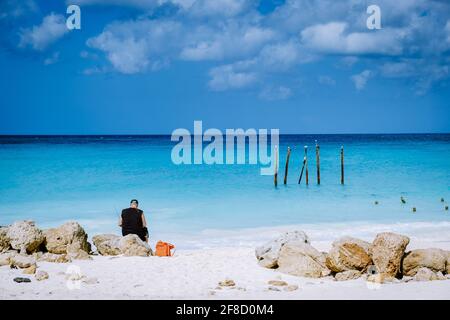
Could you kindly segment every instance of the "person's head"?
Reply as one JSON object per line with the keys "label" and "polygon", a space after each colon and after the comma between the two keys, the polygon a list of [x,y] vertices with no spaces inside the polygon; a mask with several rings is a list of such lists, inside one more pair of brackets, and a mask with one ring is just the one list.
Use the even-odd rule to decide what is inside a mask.
{"label": "person's head", "polygon": [[139,203],[138,204],[138,200],[136,199],[132,199],[130,203],[130,207],[133,208],[137,208]]}

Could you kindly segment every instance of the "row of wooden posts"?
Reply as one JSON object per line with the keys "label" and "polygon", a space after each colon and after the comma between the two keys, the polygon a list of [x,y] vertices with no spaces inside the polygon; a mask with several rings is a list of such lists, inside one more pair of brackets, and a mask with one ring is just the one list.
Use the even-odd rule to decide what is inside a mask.
{"label": "row of wooden posts", "polygon": [[[307,152],[308,146],[304,146],[304,155],[302,167],[299,178],[298,183],[299,184],[301,183],[304,172],[305,174],[305,181],[307,186],[309,183],[309,178],[308,163]],[[320,147],[316,140],[316,145],[315,149],[316,153],[317,182],[318,185],[320,185]],[[291,147],[287,147],[287,152],[285,168],[284,177],[284,185],[288,184],[287,183],[288,172],[290,155],[291,153]],[[340,154],[341,172],[341,177],[340,181],[343,186],[344,182],[344,148],[345,147],[341,146]],[[278,149],[275,145],[275,165],[274,180],[275,188],[278,184]]]}

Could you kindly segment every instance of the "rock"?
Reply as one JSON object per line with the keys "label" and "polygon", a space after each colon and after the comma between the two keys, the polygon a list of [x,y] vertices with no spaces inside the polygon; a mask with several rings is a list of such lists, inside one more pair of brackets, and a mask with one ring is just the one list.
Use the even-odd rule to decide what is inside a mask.
{"label": "rock", "polygon": [[92,260],[92,258],[87,252],[80,250],[81,251],[74,252],[70,252],[67,256],[72,260]]}
{"label": "rock", "polygon": [[8,229],[7,227],[0,227],[0,252],[2,252],[9,249],[10,247],[10,240],[8,236],[7,237]]}
{"label": "rock", "polygon": [[370,243],[354,238],[348,237],[344,237],[332,243],[332,248],[326,258],[326,265],[331,271],[340,273],[344,271],[353,270],[365,271],[372,262],[370,255],[371,247]]}
{"label": "rock", "polygon": [[37,269],[37,265],[35,264],[31,265],[30,267],[23,269],[22,273],[25,274],[32,275],[30,274],[35,274]]}
{"label": "rock", "polygon": [[40,257],[39,257],[38,261],[44,261],[54,263],[66,263],[71,262],[71,259],[65,254],[58,254],[48,253],[49,252],[45,253]]}
{"label": "rock", "polygon": [[310,244],[303,242],[288,242],[282,246],[279,256],[278,261],[279,270],[284,273],[296,276],[309,277],[317,278],[329,275],[330,271],[325,265],[325,255],[314,248]]}
{"label": "rock", "polygon": [[149,245],[140,239],[136,234],[130,234],[126,236],[121,238],[119,242],[119,247],[123,255],[128,256],[149,256],[153,254],[152,250]]}
{"label": "rock", "polygon": [[289,292],[294,291],[298,289],[298,285],[289,285],[285,287],[284,286],[284,291],[288,291]]}
{"label": "rock", "polygon": [[386,274],[376,273],[378,274],[369,275],[366,280],[366,281],[380,284],[388,282],[392,282],[395,278]]}
{"label": "rock", "polygon": [[17,277],[13,279],[14,282],[21,283],[29,283],[32,281],[29,278]]}
{"label": "rock", "polygon": [[6,252],[0,253],[0,266],[9,266],[11,263],[11,258],[18,254],[17,253],[16,251],[8,251]]}
{"label": "rock", "polygon": [[270,291],[282,291],[277,287],[273,286],[269,286],[268,289]]}
{"label": "rock", "polygon": [[344,281],[357,279],[361,277],[361,272],[357,270],[348,270],[346,271],[340,272],[335,275],[335,280],[338,281]]}
{"label": "rock", "polygon": [[447,279],[442,272],[438,271],[440,272],[436,272],[437,280],[445,280]]}
{"label": "rock", "polygon": [[302,231],[294,231],[290,232],[287,232],[278,238],[269,242],[262,246],[256,248],[255,253],[259,264],[264,267],[269,268],[278,268],[278,259],[280,250],[283,245],[291,241],[301,242],[305,243],[309,243],[309,240],[306,234]]}
{"label": "rock", "polygon": [[35,275],[36,280],[38,281],[42,281],[48,279],[49,277],[48,273],[44,271],[37,271]]}
{"label": "rock", "polygon": [[[425,267],[418,269],[414,277],[414,280],[417,281],[427,281],[440,280],[443,278],[441,277],[431,270]],[[445,280],[445,279],[446,278],[442,279]]]}
{"label": "rock", "polygon": [[226,280],[221,281],[217,284],[221,287],[231,287],[235,286],[235,282],[234,281],[230,279],[226,279]]}
{"label": "rock", "polygon": [[381,233],[377,235],[373,242],[372,253],[372,259],[376,268],[378,272],[386,276],[394,277],[398,274],[400,270],[401,262],[405,250],[409,242],[409,238],[405,236],[387,232],[385,233]]}
{"label": "rock", "polygon": [[13,224],[9,227],[7,232],[7,236],[10,240],[10,244],[13,249],[20,250],[22,254],[28,253],[32,253],[38,250],[41,244],[44,242],[45,238],[42,231],[38,229],[33,221],[18,221]]}
{"label": "rock", "polygon": [[96,279],[98,278],[85,278],[81,281],[84,283],[90,285],[97,284],[100,282]]}
{"label": "rock", "polygon": [[268,284],[274,286],[287,286],[288,284],[287,282],[280,280],[272,280],[268,281]]}
{"label": "rock", "polygon": [[10,259],[10,265],[15,266],[19,268],[24,269],[36,264],[36,261],[34,257],[33,256],[29,256],[18,254],[13,256]]}
{"label": "rock", "polygon": [[120,255],[121,251],[119,245],[120,237],[116,235],[108,234],[105,234],[101,235],[97,235],[92,238],[92,240],[97,249],[97,250],[101,255],[112,256]]}
{"label": "rock", "polygon": [[90,253],[90,245],[87,240],[88,236],[82,227],[76,222],[68,222],[57,228],[48,229],[44,231],[45,239],[45,245],[48,252],[56,254],[65,254],[74,253],[76,254],[81,251],[86,253]]}
{"label": "rock", "polygon": [[449,275],[450,273],[450,251],[446,251],[447,255],[446,268],[446,274]]}
{"label": "rock", "polygon": [[445,272],[446,268],[447,255],[445,251],[440,249],[436,249],[421,249],[413,250],[407,253],[404,258],[402,264],[403,274],[409,276],[414,276],[420,268],[425,267],[435,272]]}

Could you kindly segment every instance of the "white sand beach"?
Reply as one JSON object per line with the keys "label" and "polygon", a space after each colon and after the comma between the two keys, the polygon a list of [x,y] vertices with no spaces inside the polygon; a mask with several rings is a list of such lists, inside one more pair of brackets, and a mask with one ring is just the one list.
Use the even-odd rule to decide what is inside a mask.
{"label": "white sand beach", "polygon": [[[245,247],[242,243],[237,247],[222,247],[218,246],[209,249],[177,250],[173,257],[154,257],[94,256],[92,260],[75,260],[71,263],[62,263],[38,262],[38,270],[45,270],[49,275],[49,280],[37,281],[30,275],[31,283],[15,283],[12,278],[24,276],[21,269],[12,269],[8,266],[0,267],[0,299],[450,299],[450,280],[395,282],[380,284],[368,282],[363,278],[346,281],[336,281],[330,276],[316,279],[292,276],[258,266],[253,245]],[[419,237],[409,234],[411,240],[407,250],[419,248],[437,248],[450,250],[450,231],[446,225],[446,232],[438,234],[429,234],[428,239],[422,232]],[[317,236],[311,236],[311,244],[320,251],[328,251],[331,247],[331,240],[316,240]],[[282,280],[298,289],[288,292],[284,286],[272,286],[267,283],[271,280]],[[235,287],[219,287],[218,283],[229,278],[235,282]],[[273,229],[269,235],[276,234],[288,227]],[[236,232],[228,236],[228,241],[239,236]],[[67,280],[67,273],[81,276]],[[367,240],[372,237],[368,233]]]}

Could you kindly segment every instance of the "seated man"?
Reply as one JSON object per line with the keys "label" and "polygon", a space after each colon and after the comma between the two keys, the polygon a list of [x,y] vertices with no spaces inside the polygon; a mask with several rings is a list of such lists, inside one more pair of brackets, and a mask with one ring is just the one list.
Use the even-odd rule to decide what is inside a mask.
{"label": "seated man", "polygon": [[122,227],[122,235],[125,236],[129,234],[134,234],[138,235],[141,240],[148,242],[148,233],[146,221],[143,210],[138,209],[138,200],[134,199],[130,203],[130,207],[126,209],[122,210],[121,216],[119,220],[119,226]]}

